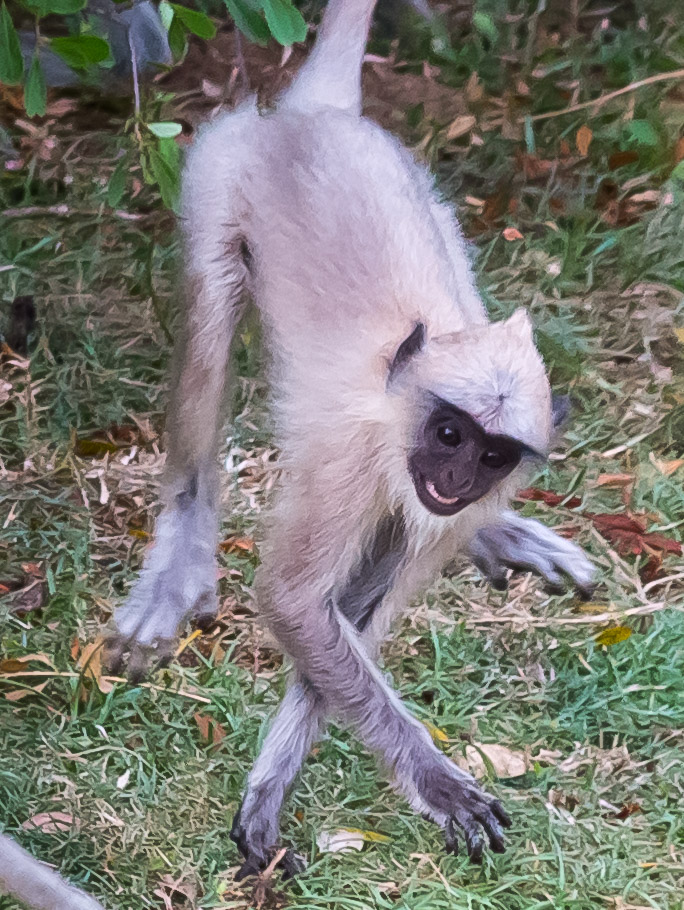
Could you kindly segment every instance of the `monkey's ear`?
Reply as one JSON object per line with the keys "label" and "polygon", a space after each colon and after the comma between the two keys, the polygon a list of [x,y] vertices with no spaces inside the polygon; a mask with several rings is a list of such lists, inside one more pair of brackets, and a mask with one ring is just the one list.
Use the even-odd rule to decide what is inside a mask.
{"label": "monkey's ear", "polygon": [[388,382],[389,384],[410,360],[424,345],[426,336],[426,329],[424,324],[419,322],[415,327],[408,337],[404,339],[397,350],[390,366],[388,376]]}
{"label": "monkey's ear", "polygon": [[569,395],[561,395],[553,393],[552,396],[552,416],[554,428],[560,428],[567,420],[571,410],[571,399]]}

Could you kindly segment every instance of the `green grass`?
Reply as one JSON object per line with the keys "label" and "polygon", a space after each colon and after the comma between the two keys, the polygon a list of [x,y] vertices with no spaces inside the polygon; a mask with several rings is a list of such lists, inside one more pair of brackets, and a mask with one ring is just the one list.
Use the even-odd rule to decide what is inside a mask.
{"label": "green grass", "polygon": [[[676,330],[684,328],[682,232],[684,186],[675,172],[682,93],[660,83],[593,113],[585,111],[509,130],[477,128],[483,144],[446,140],[444,125],[415,117],[408,135],[423,146],[476,245],[483,292],[495,317],[523,304],[530,307],[555,385],[576,401],[572,421],[537,486],[583,499],[575,510],[525,502],[524,511],[572,531],[600,565],[603,583],[590,615],[569,595],[551,598],[531,578],[516,579],[507,598],[484,587],[473,568],[461,564],[430,593],[387,648],[385,664],[416,715],[442,729],[448,754],[461,758],[468,743],[496,743],[531,757],[526,775],[486,782],[506,803],[515,821],[508,852],[478,869],[442,853],[439,832],[413,814],[379,777],[373,762],[348,734],[333,728],[312,755],[283,816],[283,836],[311,859],[306,875],[268,895],[265,907],[568,910],[684,907],[684,586],[682,557],[666,556],[661,582],[650,587],[638,576],[647,557],[619,556],[593,528],[588,514],[624,511],[623,489],[597,483],[600,474],[633,474],[629,508],[648,515],[649,529],[683,540],[684,467],[666,477],[656,463],[684,457],[684,347]],[[29,664],[47,677],[0,678],[0,820],[23,844],[116,909],[165,906],[160,893],[171,894],[173,908],[246,908],[252,889],[232,881],[239,860],[227,834],[247,773],[284,687],[280,659],[257,626],[252,591],[254,556],[236,551],[221,554],[222,620],[217,631],[192,643],[173,667],[153,677],[154,688],[115,684],[108,694],[75,678],[74,641],[90,641],[133,580],[149,530],[159,470],[168,346],[162,325],[171,324],[178,249],[148,192],[120,204],[151,219],[125,222],[105,210],[101,172],[114,167],[117,135],[81,129],[84,155],[0,173],[0,206],[69,204],[72,217],[6,218],[0,229],[1,297],[35,293],[41,322],[28,369],[3,364],[0,379],[12,384],[0,409],[0,582],[14,589],[38,573],[42,611],[18,617],[10,611],[13,591],[0,600],[3,659],[37,652],[51,661]],[[566,80],[579,79],[581,100],[683,64],[684,28],[674,15],[659,17],[659,4],[639,4],[610,30],[572,26],[558,4],[544,17],[505,22],[502,13],[528,10],[512,0],[477,7],[497,28],[459,37],[456,57],[431,57],[446,82],[460,87],[475,68],[486,92],[471,108],[482,124],[506,102],[518,116],[568,105]],[[256,329],[243,331],[225,515],[223,534],[253,535],[273,470]],[[319,853],[317,834],[347,826],[377,831],[391,838],[349,855]],[[137,450],[86,452],[73,438],[138,422]],[[25,821],[48,810],[67,813],[75,822],[56,834],[21,828]],[[601,649],[594,635],[619,619],[633,630],[629,640]],[[574,136],[587,123],[594,134],[587,158],[578,159]],[[196,713],[221,724],[216,745],[203,740]],[[540,176],[524,172],[522,155],[556,163]],[[607,183],[622,212],[613,219],[600,196]],[[505,95],[513,77],[529,84],[530,96]],[[74,141],[73,126],[55,128],[59,150]],[[2,696],[45,682],[45,687],[16,702]],[[421,42],[404,50],[411,65],[428,52]],[[612,168],[611,155],[632,150],[639,158]],[[518,227],[524,239],[506,242],[504,227]],[[648,191],[655,203],[633,202],[631,196]],[[590,616],[608,612],[614,619],[596,624]],[[485,214],[467,197],[484,200]]]}

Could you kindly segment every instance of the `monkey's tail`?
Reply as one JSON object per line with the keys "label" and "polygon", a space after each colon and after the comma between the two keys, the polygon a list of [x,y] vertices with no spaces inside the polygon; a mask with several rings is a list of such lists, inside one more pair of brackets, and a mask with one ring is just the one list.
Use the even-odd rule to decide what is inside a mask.
{"label": "monkey's tail", "polygon": [[329,107],[361,114],[361,70],[369,29],[376,0],[328,0],[327,4],[312,52],[281,99],[280,107],[308,111]]}

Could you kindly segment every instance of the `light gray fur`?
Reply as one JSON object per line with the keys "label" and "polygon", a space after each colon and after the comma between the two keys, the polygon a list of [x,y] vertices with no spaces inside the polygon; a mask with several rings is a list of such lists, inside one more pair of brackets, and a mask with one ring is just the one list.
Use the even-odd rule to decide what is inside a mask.
{"label": "light gray fur", "polygon": [[105,910],[100,903],[77,888],[66,883],[59,875],[36,859],[7,836],[0,834],[0,895],[5,894],[14,897],[32,910]]}
{"label": "light gray fur", "polygon": [[[250,289],[259,308],[271,354],[273,404],[284,480],[269,516],[256,587],[261,611],[308,689],[292,691],[252,775],[238,833],[249,859],[263,863],[276,841],[281,800],[325,714],[350,725],[413,805],[448,829],[455,822],[465,833],[471,856],[482,852],[478,824],[486,826],[493,846],[502,850],[499,805],[434,745],[426,728],[410,715],[373,662],[379,644],[396,617],[482,529],[499,525],[512,493],[526,480],[524,465],[456,516],[437,517],[420,503],[407,468],[407,455],[423,417],[420,404],[429,391],[472,415],[487,432],[508,434],[538,452],[548,447],[552,426],[550,389],[526,313],[518,311],[505,322],[489,323],[472,278],[461,233],[452,210],[438,199],[428,175],[393,137],[360,116],[360,69],[374,0],[330,0],[315,49],[275,111],[261,114],[253,102],[206,125],[189,153],[183,185],[183,226],[189,277],[187,323],[170,421],[169,467],[156,543],[129,600],[116,615],[112,650],[118,658],[129,648],[133,674],[141,673],[152,653],[169,653],[182,620],[212,603],[216,518],[215,471],[217,430],[229,345],[239,314],[246,273],[240,251],[246,242],[252,257]],[[368,578],[369,590],[387,589],[360,635],[339,609],[336,597],[346,590],[385,515],[403,515],[402,557],[381,580]],[[391,359],[418,323],[425,326],[425,342],[388,385]]]}

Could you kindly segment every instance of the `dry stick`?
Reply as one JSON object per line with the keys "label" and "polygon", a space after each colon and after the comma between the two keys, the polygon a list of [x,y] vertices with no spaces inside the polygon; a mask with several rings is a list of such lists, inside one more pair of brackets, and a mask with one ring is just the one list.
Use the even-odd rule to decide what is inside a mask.
{"label": "dry stick", "polygon": [[111,211],[74,209],[65,204],[59,204],[50,206],[31,206],[10,208],[0,211],[0,218],[18,218],[42,216],[65,217],[114,217],[127,221],[139,221],[158,217],[158,212],[142,213],[134,213],[119,209]]}
{"label": "dry stick", "polygon": [[[620,96],[631,92],[648,85],[671,80],[684,79],[684,68],[668,73],[660,73],[632,83],[612,92],[602,95],[595,99],[575,104],[562,109],[534,115],[528,118],[531,122],[535,122],[556,117],[601,105]],[[518,122],[524,123],[528,117],[521,117]]]}
{"label": "dry stick", "polygon": [[[88,678],[83,673],[73,672],[37,671],[17,671],[9,673],[0,673],[0,680],[28,677],[39,678],[56,678],[77,679]],[[180,689],[175,690],[171,688],[148,683],[140,683],[139,687],[180,696],[188,699],[206,704],[211,704],[211,699]],[[127,678],[115,676],[101,676],[100,679],[106,682],[119,683],[128,683]]]}
{"label": "dry stick", "polygon": [[570,617],[564,616],[543,617],[537,618],[530,615],[507,615],[493,614],[482,616],[472,616],[472,625],[487,624],[505,624],[514,625],[524,623],[531,627],[544,627],[600,624],[621,619],[625,617],[649,615],[667,609],[684,612],[684,608],[677,605],[669,605],[664,601],[618,611],[610,611],[597,614],[590,614]]}

